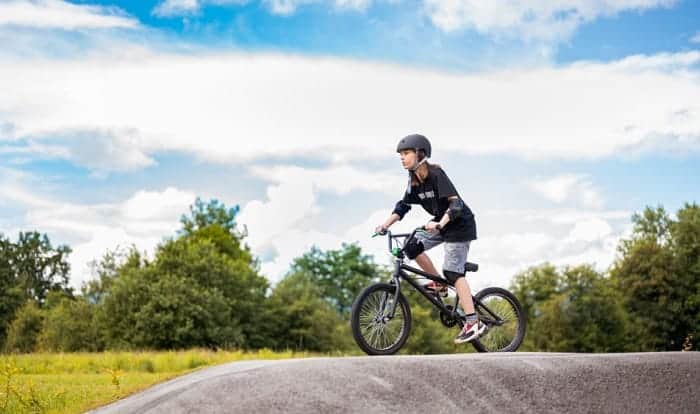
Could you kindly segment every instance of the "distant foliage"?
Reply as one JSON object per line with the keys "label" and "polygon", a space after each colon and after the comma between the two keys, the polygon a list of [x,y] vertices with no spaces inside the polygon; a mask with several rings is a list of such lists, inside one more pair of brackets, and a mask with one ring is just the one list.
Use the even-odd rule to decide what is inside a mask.
{"label": "distant foliage", "polygon": [[79,296],[74,298],[60,293],[54,293],[48,297],[44,313],[44,325],[38,339],[38,345],[41,350],[55,352],[100,351],[104,349],[104,342],[101,330],[97,320],[98,304],[90,303],[85,297]]}
{"label": "distant foliage", "polygon": [[634,230],[630,238],[622,240],[618,248],[618,258],[607,273],[599,273],[587,265],[558,269],[548,264],[534,267],[515,276],[511,289],[522,302],[528,317],[528,329],[523,350],[591,352],[698,350],[696,338],[700,327],[700,207],[696,204],[687,204],[678,211],[675,219],[670,217],[662,207],[646,208],[642,213],[633,215]]}
{"label": "distant foliage", "polygon": [[512,291],[521,301],[527,315],[528,329],[523,350],[575,352],[618,352],[624,350],[625,332],[625,316],[620,303],[620,297],[616,294],[610,281],[604,274],[597,272],[591,265],[583,265],[572,267],[565,267],[560,271],[548,263],[530,269],[516,276],[511,287]]}
{"label": "distant foliage", "polygon": [[11,353],[28,353],[38,350],[38,339],[44,325],[45,314],[37,305],[34,301],[28,301],[16,311],[15,317],[8,330],[7,339],[5,345],[5,351]]}
{"label": "distant foliage", "polygon": [[700,205],[688,203],[678,211],[676,219],[671,218],[662,207],[648,208],[641,214],[635,214],[633,218],[634,228],[632,237],[623,241],[619,248],[620,257],[611,268],[611,275],[616,287],[623,297],[624,308],[630,318],[630,340],[628,350],[634,351],[663,350],[680,350],[684,348],[699,349],[689,338],[696,337],[700,329]]}
{"label": "distant foliage", "polygon": [[71,294],[68,284],[70,268],[67,258],[71,250],[68,246],[53,247],[47,236],[36,232],[20,232],[15,243],[0,233],[0,350],[6,340],[10,323],[17,317],[16,312],[25,302],[30,301],[39,307],[43,306],[47,296],[51,291],[59,291]]}
{"label": "distant foliage", "polygon": [[40,304],[44,302],[49,291],[69,291],[68,284],[70,268],[67,258],[72,250],[67,246],[53,247],[48,237],[37,232],[20,232],[16,243],[9,244],[10,252],[6,253],[11,257],[10,268],[15,277],[15,281],[23,292],[26,299],[34,300]]}
{"label": "distant foliage", "polygon": [[386,270],[376,265],[371,257],[363,254],[360,247],[355,244],[343,244],[341,249],[324,251],[313,246],[309,251],[300,257],[295,259],[291,266],[290,274],[305,274],[317,287],[322,297],[341,314],[348,316],[355,297],[361,289],[387,275]]}
{"label": "distant foliage", "polygon": [[350,332],[347,324],[330,304],[323,298],[320,287],[305,273],[295,273],[288,276],[278,284],[271,295],[269,303],[272,339],[272,348],[279,349],[304,350],[325,352],[348,348],[350,343]]}
{"label": "distant foliage", "polygon": [[[158,247],[152,262],[144,261],[136,251],[132,251],[123,265],[112,272],[109,262],[99,268],[104,269],[100,282],[87,290],[95,297],[101,297],[102,303],[99,319],[104,327],[105,340],[109,348],[179,349],[193,347],[227,348],[245,347],[259,339],[257,318],[260,307],[264,306],[268,280],[258,274],[257,265],[248,249],[244,246],[235,226],[236,209],[227,209],[216,201],[206,206],[198,200],[189,217],[183,217],[183,230],[178,237],[166,241]],[[103,293],[105,285],[109,285],[107,294]]]}
{"label": "distant foliage", "polygon": [[[376,281],[389,279],[389,269],[376,263],[355,244],[343,244],[340,249],[322,250],[314,246],[294,260],[286,276],[272,288],[245,242],[246,232],[237,226],[238,206],[230,208],[215,200],[206,203],[198,198],[181,219],[182,228],[171,238],[161,242],[151,259],[134,248],[115,247],[92,265],[94,277],[82,286],[81,293],[76,295],[68,286],[68,246],[53,247],[47,236],[36,232],[20,233],[16,242],[0,234],[0,350],[13,353],[41,351],[67,352],[130,349],[238,348],[326,352],[359,352],[348,327],[351,305],[361,290]],[[673,218],[661,207],[649,208],[633,216],[634,232],[618,246],[618,257],[609,270],[601,272],[589,264],[559,267],[546,263],[526,270],[514,276],[511,289],[523,304],[529,326],[521,350],[538,351],[597,352],[696,350],[700,323],[700,206],[686,203]],[[402,352],[416,354],[471,352],[472,347],[451,343],[458,330],[442,327],[437,310],[409,288],[403,290],[412,308],[413,330]],[[146,364],[141,369],[150,373],[158,367]]]}

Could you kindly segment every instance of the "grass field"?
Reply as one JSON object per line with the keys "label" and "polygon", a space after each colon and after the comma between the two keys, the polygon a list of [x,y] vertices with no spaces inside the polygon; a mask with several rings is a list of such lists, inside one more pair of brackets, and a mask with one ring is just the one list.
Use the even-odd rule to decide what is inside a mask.
{"label": "grass field", "polygon": [[202,367],[234,361],[257,359],[281,359],[317,356],[305,353],[261,351],[257,352],[190,350],[174,352],[115,352],[93,353],[0,355],[0,413],[80,413],[106,404],[165,380],[187,373]]}

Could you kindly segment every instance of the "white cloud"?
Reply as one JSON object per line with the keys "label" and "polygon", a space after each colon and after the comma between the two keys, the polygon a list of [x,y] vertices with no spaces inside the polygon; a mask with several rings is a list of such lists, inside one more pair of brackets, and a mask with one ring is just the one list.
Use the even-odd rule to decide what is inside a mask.
{"label": "white cloud", "polygon": [[528,181],[528,185],[536,192],[549,200],[559,204],[566,202],[573,202],[581,204],[584,208],[600,208],[603,204],[603,199],[599,192],[586,176],[568,174],[564,174],[550,178],[537,180],[532,180]]}
{"label": "white cloud", "polygon": [[141,251],[152,252],[156,245],[166,237],[171,236],[179,226],[179,219],[196,197],[193,193],[170,187],[162,191],[138,191],[124,201],[113,203],[79,204],[52,199],[36,195],[38,186],[29,190],[28,186],[34,185],[31,181],[31,177],[4,169],[3,177],[0,181],[0,198],[3,202],[23,206],[26,212],[23,225],[15,224],[26,230],[35,229],[49,235],[54,244],[68,243],[74,251],[69,257],[71,265],[71,286],[78,287],[91,276],[88,264],[93,260],[98,259],[108,250],[134,245]]}
{"label": "white cloud", "polygon": [[335,4],[337,8],[341,9],[360,10],[365,10],[372,4],[373,0],[335,0]]}
{"label": "white cloud", "polygon": [[284,15],[289,15],[294,13],[299,6],[306,4],[315,3],[317,0],[265,0],[265,2],[268,6],[271,12],[275,14]]}
{"label": "white cloud", "polygon": [[327,168],[304,168],[295,166],[253,167],[251,172],[256,176],[279,183],[284,182],[295,184],[311,183],[315,189],[331,192],[340,195],[344,195],[350,192],[360,190],[365,191],[386,193],[390,195],[396,195],[397,189],[406,184],[407,180],[403,174],[398,175],[393,173],[372,171],[346,165],[337,165]]}
{"label": "white cloud", "polygon": [[304,168],[293,166],[276,166],[274,167],[252,167],[253,174],[272,182],[266,192],[266,200],[252,200],[244,205],[238,218],[238,222],[247,227],[249,234],[247,241],[255,254],[261,257],[274,256],[262,262],[262,271],[273,281],[278,281],[287,271],[292,260],[305,252],[313,245],[326,249],[339,248],[343,243],[367,239],[376,225],[387,218],[390,208],[383,212],[385,216],[371,225],[365,225],[359,233],[355,227],[346,234],[333,234],[309,227],[313,219],[323,212],[318,202],[318,193],[325,192],[343,196],[352,191],[368,191],[385,192],[392,195],[396,193],[396,188],[404,183],[403,176],[397,180],[395,175],[360,170],[349,166],[333,166],[325,168]]}
{"label": "white cloud", "polygon": [[209,4],[216,5],[243,4],[247,3],[247,0],[164,0],[153,9],[153,14],[162,17],[167,17],[193,14],[199,12],[201,8]]}
{"label": "white cloud", "polygon": [[[25,230],[34,228],[47,233],[55,243],[67,243],[75,249],[70,259],[73,267],[72,284],[77,286],[89,276],[87,263],[101,256],[106,250],[135,244],[139,249],[151,252],[164,237],[172,235],[179,226],[179,218],[195,198],[195,193],[175,188],[167,188],[161,191],[138,191],[122,201],[107,203],[77,204],[46,198],[27,174],[16,170],[2,169],[0,173],[0,208],[18,204],[26,210],[23,224],[15,223]],[[602,271],[613,261],[620,238],[629,233],[629,216],[628,212],[566,209],[531,211],[517,209],[508,211],[489,211],[477,217],[480,238],[472,243],[469,260],[480,264],[480,272],[470,276],[470,283],[476,290],[492,285],[507,286],[515,273],[533,265],[547,261],[560,265],[594,263]],[[319,193],[344,194],[337,188],[317,184],[324,179],[322,170],[298,170],[288,176],[275,174],[291,167],[281,167],[270,175],[275,177],[268,189],[264,200],[251,200],[244,205],[236,221],[250,230],[246,241],[261,260],[261,271],[274,283],[283,277],[293,260],[309,250],[313,244],[323,249],[338,249],[344,243],[358,242],[365,253],[373,255],[377,263],[390,265],[385,237],[370,238],[374,228],[388,217],[392,206],[368,212],[363,219],[353,223],[342,217],[346,229],[331,231],[314,225],[313,219],[324,212],[319,200]],[[427,221],[430,216],[416,207],[403,220],[392,227],[393,232],[408,232]],[[428,253],[439,270],[442,264],[443,249],[439,247]],[[4,232],[17,229],[2,228]],[[298,177],[308,177],[304,182]]]}
{"label": "white cloud", "polygon": [[671,7],[677,0],[596,0],[592,1],[566,0],[553,1],[549,0],[491,0],[487,1],[477,0],[424,0],[424,8],[433,23],[441,29],[448,32],[467,28],[486,35],[516,37],[521,37],[527,40],[559,41],[568,39],[579,26],[601,17],[613,16],[623,11],[641,11],[661,7]]}
{"label": "white cloud", "polygon": [[[606,64],[586,62],[560,67],[458,75],[354,61],[253,54],[231,54],[186,56],[143,51],[137,55],[92,57],[78,60],[0,59],[0,122],[13,126],[2,134],[8,140],[61,137],[75,163],[94,168],[102,162],[112,170],[139,168],[151,164],[153,154],[162,151],[180,151],[218,162],[301,155],[340,162],[393,156],[396,138],[419,130],[433,139],[436,160],[443,154],[515,154],[526,158],[591,159],[631,153],[636,147],[662,152],[666,145],[687,151],[700,151],[700,78],[692,66],[700,61],[700,52],[634,57]],[[117,131],[103,134],[100,146],[111,145],[119,151],[99,151],[80,157],[68,143],[71,131],[76,131],[77,147],[85,149],[86,131]],[[126,142],[121,131],[136,131]]]}
{"label": "white cloud", "polygon": [[[547,262],[560,266],[594,263],[599,271],[604,271],[614,261],[618,241],[629,234],[629,216],[614,211],[546,210],[539,211],[537,231],[528,230],[522,220],[531,215],[528,211],[514,210],[507,213],[492,211],[500,223],[506,223],[503,227],[495,226],[493,220],[482,215],[477,221],[480,237],[471,243],[468,260],[480,264],[479,272],[468,275],[470,284],[475,291],[490,286],[508,287],[513,275],[532,266]],[[345,239],[358,241],[364,252],[374,255],[377,263],[390,265],[385,238],[370,239],[367,233],[388,216],[388,210],[378,210],[368,216],[367,220],[353,227],[345,233]],[[398,232],[407,232],[425,223],[427,217],[412,211],[403,221],[396,224],[392,230]],[[440,270],[444,256],[443,247],[439,246],[428,253],[436,267]]]}
{"label": "white cloud", "polygon": [[114,171],[133,171],[154,165],[155,161],[143,151],[142,137],[134,130],[127,129],[114,131],[88,130],[71,130],[56,132],[40,138],[28,139],[26,143],[22,143],[0,147],[0,154],[19,155],[42,159],[61,159],[70,161],[77,165],[84,166],[99,175]]}
{"label": "white cloud", "polygon": [[[615,219],[609,220],[602,217],[611,215],[602,211],[597,217],[592,213],[580,213],[579,217],[590,216],[577,221],[564,223],[556,220],[544,220],[539,222],[539,231],[535,232],[523,230],[513,218],[502,218],[510,223],[511,231],[503,233],[493,232],[486,225],[482,232],[487,235],[472,243],[473,260],[481,263],[481,268],[490,280],[494,280],[502,286],[506,286],[515,273],[537,264],[549,262],[559,266],[592,263],[601,271],[605,271],[615,258],[616,248],[621,238],[627,236],[628,228],[625,224],[629,220]],[[495,273],[489,269],[494,266],[501,269],[508,269],[509,273],[505,275]],[[556,212],[542,211],[544,215],[557,216]],[[527,216],[526,212],[520,212],[519,217]]]}
{"label": "white cloud", "polygon": [[5,26],[31,27],[36,28],[74,30],[81,29],[136,28],[140,25],[137,20],[128,16],[119,9],[112,7],[105,7],[90,5],[79,5],[60,0],[7,0],[0,3],[0,27]]}
{"label": "white cloud", "polygon": [[489,214],[499,217],[503,217],[505,215],[521,217],[527,221],[548,221],[554,224],[563,225],[592,220],[598,218],[606,220],[625,220],[629,221],[633,212],[622,210],[611,210],[605,211],[595,210],[591,211],[571,209],[558,209],[552,210],[548,209],[546,210],[495,210]]}
{"label": "white cloud", "polygon": [[249,232],[248,243],[255,249],[265,249],[271,247],[267,245],[296,226],[299,222],[317,212],[317,208],[315,204],[316,199],[311,182],[287,182],[267,187],[267,201],[254,200],[245,204],[237,221],[247,227]]}
{"label": "white cloud", "polygon": [[[162,17],[182,16],[195,14],[208,5],[235,5],[246,4],[249,0],[165,0],[154,8],[153,14]],[[263,0],[271,13],[281,15],[291,15],[301,6],[308,4],[324,2],[322,0]],[[356,10],[360,11],[365,10],[372,4],[372,0],[334,0],[330,2],[338,9],[343,10]]]}
{"label": "white cloud", "polygon": [[[614,259],[616,245],[624,232],[623,224],[629,221],[630,213],[622,211],[582,210],[571,209],[491,211],[477,217],[480,238],[472,243],[469,260],[479,263],[481,267],[478,273],[470,276],[470,282],[474,289],[481,289],[487,286],[508,286],[513,275],[533,265],[548,261],[558,265],[594,263],[603,271]],[[387,250],[387,243],[384,237],[370,238],[373,229],[389,217],[391,206],[368,213],[365,219],[350,226],[347,230],[332,233],[314,226],[314,218],[324,213],[317,194],[324,192],[340,195],[346,194],[345,189],[327,184],[338,182],[332,178],[346,175],[338,173],[340,168],[311,169],[284,166],[257,170],[256,175],[272,181],[266,200],[256,200],[245,204],[238,221],[250,229],[249,241],[255,255],[267,258],[262,261],[262,272],[274,282],[280,280],[288,270],[293,259],[306,252],[313,245],[326,249],[338,249],[343,242],[358,242],[365,253],[373,255],[377,263],[387,265],[391,263]],[[415,209],[391,229],[395,232],[408,232],[427,221],[430,217],[419,208]],[[351,173],[356,179],[345,184],[354,191],[363,189],[362,183],[377,181]],[[437,268],[441,267],[444,254],[442,248],[435,248],[429,254]],[[574,182],[574,187],[580,184],[579,180]]]}
{"label": "white cloud", "polygon": [[571,230],[566,240],[574,242],[579,241],[588,242],[592,242],[596,240],[603,239],[612,233],[612,228],[607,221],[600,218],[593,218],[588,220],[577,222]]}
{"label": "white cloud", "polygon": [[154,7],[153,14],[163,17],[186,14],[190,14],[199,11],[200,5],[201,4],[199,0],[166,0]]}

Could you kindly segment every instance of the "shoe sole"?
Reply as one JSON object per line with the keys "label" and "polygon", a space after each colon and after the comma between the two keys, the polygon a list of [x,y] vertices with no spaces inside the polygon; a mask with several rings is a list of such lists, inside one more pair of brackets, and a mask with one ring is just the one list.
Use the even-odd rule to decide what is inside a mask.
{"label": "shoe sole", "polygon": [[481,329],[476,332],[476,335],[472,335],[471,337],[464,339],[455,339],[453,343],[458,344],[467,343],[479,338],[486,330],[486,326],[484,324]]}
{"label": "shoe sole", "polygon": [[445,295],[448,294],[448,289],[446,288],[441,289],[436,291],[434,288],[430,287],[424,287],[427,291],[433,293],[437,293],[441,295]]}

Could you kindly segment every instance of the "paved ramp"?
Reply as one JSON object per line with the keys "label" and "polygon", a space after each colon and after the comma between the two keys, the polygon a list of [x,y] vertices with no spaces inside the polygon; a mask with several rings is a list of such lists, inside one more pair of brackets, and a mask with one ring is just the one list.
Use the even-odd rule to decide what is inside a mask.
{"label": "paved ramp", "polygon": [[227,364],[203,370],[162,384],[94,412],[97,413],[250,413],[254,412],[393,413],[397,412],[438,413],[472,412],[481,413],[626,413],[700,413],[700,353],[577,354],[514,353],[510,354],[464,354],[458,355],[327,358],[276,361],[250,361]]}

